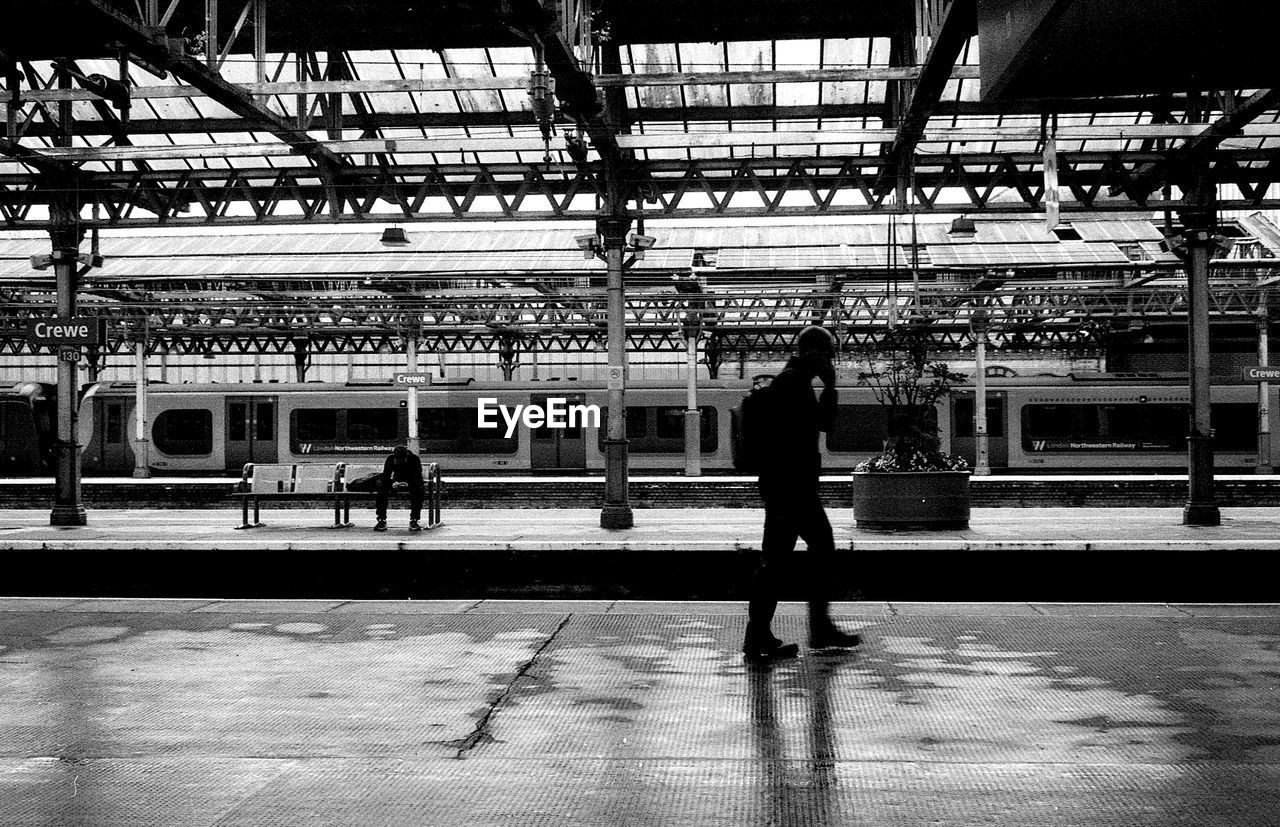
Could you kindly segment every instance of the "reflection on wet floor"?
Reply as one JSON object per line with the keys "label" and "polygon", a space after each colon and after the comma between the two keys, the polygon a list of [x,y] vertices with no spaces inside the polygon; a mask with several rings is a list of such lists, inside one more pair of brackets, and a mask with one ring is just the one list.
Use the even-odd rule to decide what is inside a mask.
{"label": "reflection on wet floor", "polygon": [[[853,653],[814,653],[767,667],[745,665],[738,654],[743,618],[735,615],[562,613],[326,614],[157,613],[0,613],[0,824],[172,824],[337,823],[564,823],[886,824],[905,823],[1273,824],[1280,820],[1280,618],[917,616],[854,621],[867,642]],[[801,638],[801,619],[787,616],[776,627],[788,639]]]}

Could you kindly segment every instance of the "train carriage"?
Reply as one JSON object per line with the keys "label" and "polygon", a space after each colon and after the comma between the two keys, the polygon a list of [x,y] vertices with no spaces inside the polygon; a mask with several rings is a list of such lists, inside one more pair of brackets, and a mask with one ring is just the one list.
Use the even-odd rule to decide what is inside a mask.
{"label": "train carriage", "polygon": [[[149,467],[160,474],[216,474],[237,472],[246,462],[375,461],[408,436],[407,392],[387,384],[149,384]],[[995,378],[988,380],[987,415],[991,468],[1013,472],[1128,471],[1185,470],[1188,394],[1183,377],[1083,374],[1073,377]],[[444,382],[417,390],[420,452],[456,473],[603,472],[608,394],[602,383],[569,380],[507,383]],[[685,388],[659,382],[637,382],[628,388],[626,422],[630,467],[638,472],[671,473],[684,469]],[[84,470],[91,474],[131,473],[134,467],[134,385],[103,384],[85,406],[91,425],[83,454]],[[887,415],[866,386],[842,388],[835,426],[821,444],[828,471],[847,470],[880,450],[887,432]],[[11,476],[48,472],[47,453],[53,407],[44,393],[5,396],[4,473]],[[1257,466],[1257,387],[1237,384],[1212,387],[1217,468],[1244,470]],[[708,473],[732,472],[732,411],[748,390],[747,380],[704,380],[699,387],[701,466]],[[974,459],[974,390],[963,385],[937,406],[937,420],[943,448]],[[553,399],[565,406],[597,407],[600,417],[558,426],[517,424],[508,435],[500,407],[547,406]],[[476,411],[484,399],[498,428],[480,428]],[[45,436],[33,444],[29,431],[38,430],[34,413],[39,410]],[[37,383],[23,383],[23,388],[48,388]]]}

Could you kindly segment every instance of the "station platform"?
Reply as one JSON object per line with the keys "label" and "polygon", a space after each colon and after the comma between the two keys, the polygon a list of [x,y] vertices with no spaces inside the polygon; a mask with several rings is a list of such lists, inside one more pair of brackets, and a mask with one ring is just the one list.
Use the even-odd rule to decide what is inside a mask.
{"label": "station platform", "polygon": [[[760,508],[636,509],[634,529],[612,531],[599,528],[599,509],[445,509],[442,527],[411,534],[404,508],[390,511],[390,531],[375,534],[370,510],[352,514],[353,528],[332,529],[332,509],[262,509],[263,526],[241,531],[239,510],[91,509],[85,528],[51,528],[47,509],[0,510],[0,561],[13,576],[10,594],[105,596],[181,595],[333,597],[582,597],[734,600],[744,595],[761,539],[763,512]],[[1017,599],[1223,602],[1275,600],[1272,582],[1259,574],[1273,568],[1280,553],[1280,508],[1224,508],[1221,527],[1184,527],[1178,508],[975,508],[967,530],[882,533],[858,530],[850,509],[828,508],[838,552],[832,587],[844,599],[971,600]]]}
{"label": "station platform", "polygon": [[[376,601],[55,599],[0,599],[0,825],[298,825],[992,825],[1206,825],[1244,827],[1280,824],[1280,605],[972,603],[861,602],[836,605],[840,623],[863,634],[863,646],[850,652],[812,652],[769,666],[747,665],[738,653],[746,613],[742,603],[610,601]],[[783,604],[774,631],[803,641],[803,604]]]}
{"label": "station platform", "polygon": [[[969,482],[971,502],[975,507],[1182,507],[1187,497],[1187,474],[1101,474],[1097,473],[1017,474],[1003,472],[988,476],[972,476]],[[603,475],[510,474],[475,476],[452,473],[444,467],[447,508],[594,508],[603,500]],[[90,508],[225,508],[240,476],[155,476],[146,478],[97,476],[83,478],[82,497]],[[755,477],[715,474],[700,476],[634,474],[629,479],[629,499],[636,508],[724,508],[755,507],[759,501]],[[1280,474],[1216,473],[1214,481],[1215,497],[1225,507],[1280,507]],[[54,486],[52,477],[0,479],[0,508],[23,508],[53,499]],[[848,505],[851,488],[849,473],[822,475],[819,488],[828,506]]]}

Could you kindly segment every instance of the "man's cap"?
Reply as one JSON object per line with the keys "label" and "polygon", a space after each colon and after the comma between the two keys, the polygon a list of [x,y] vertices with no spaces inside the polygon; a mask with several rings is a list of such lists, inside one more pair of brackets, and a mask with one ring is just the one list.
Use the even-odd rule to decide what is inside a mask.
{"label": "man's cap", "polygon": [[797,354],[803,354],[813,352],[819,352],[833,357],[836,352],[836,341],[834,335],[824,328],[819,326],[808,326],[801,331],[797,337],[795,344]]}

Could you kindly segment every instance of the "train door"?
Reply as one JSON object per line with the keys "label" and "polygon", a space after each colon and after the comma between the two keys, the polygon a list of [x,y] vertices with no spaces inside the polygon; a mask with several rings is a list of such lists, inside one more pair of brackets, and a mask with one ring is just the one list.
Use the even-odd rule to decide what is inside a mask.
{"label": "train door", "polygon": [[[972,465],[976,462],[975,413],[975,397],[973,393],[956,392],[952,397],[952,453],[962,456]],[[988,461],[991,469],[1008,468],[1007,395],[1002,392],[988,392],[986,403],[988,442]]]}
{"label": "train door", "polygon": [[247,463],[274,463],[278,461],[278,442],[276,430],[277,399],[273,397],[233,397],[226,398],[225,455],[225,466],[227,470],[239,470]]}
{"label": "train door", "polygon": [[[586,470],[586,444],[583,425],[579,418],[574,418],[571,428],[566,420],[565,427],[550,427],[546,424],[530,430],[531,468],[535,470]],[[585,396],[581,394],[533,394],[530,399],[530,404],[547,411],[549,398],[557,399],[557,410],[563,411],[561,418],[567,419],[569,408],[585,405]],[[565,400],[562,409],[559,400]]]}
{"label": "train door", "polygon": [[130,447],[130,439],[133,434],[132,419],[126,419],[126,402],[108,399],[100,402],[99,416],[101,441],[99,456],[94,458],[100,463],[101,470],[124,471],[132,468],[133,460],[133,453]]}

